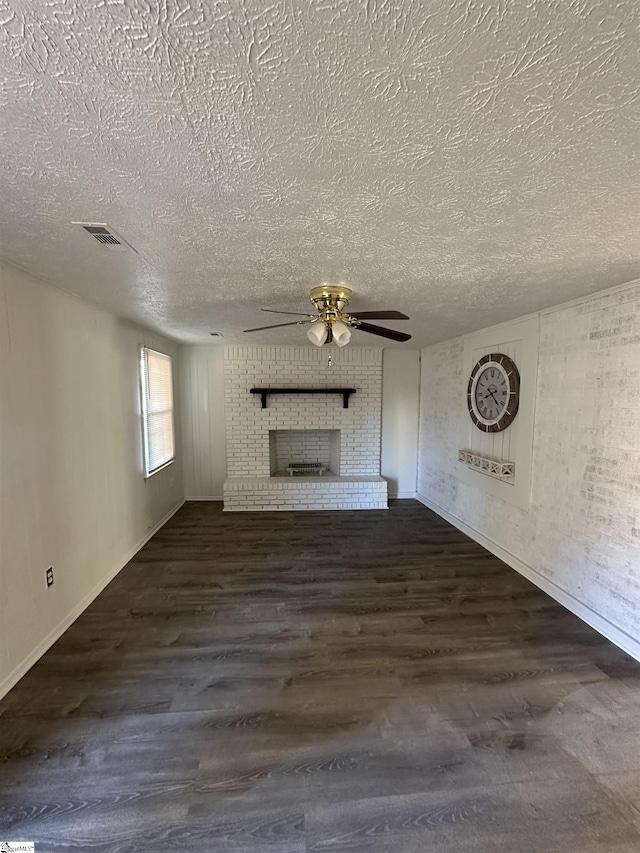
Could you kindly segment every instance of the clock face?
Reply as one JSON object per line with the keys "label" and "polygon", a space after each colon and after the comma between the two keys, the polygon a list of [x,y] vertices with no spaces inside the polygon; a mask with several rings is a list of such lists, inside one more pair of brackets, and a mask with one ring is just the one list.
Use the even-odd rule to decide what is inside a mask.
{"label": "clock face", "polygon": [[481,370],[477,378],[474,391],[475,407],[482,417],[488,421],[495,421],[502,415],[509,401],[509,393],[508,380],[505,372],[496,365],[490,365]]}
{"label": "clock face", "polygon": [[468,408],[471,417],[478,428],[486,432],[497,432],[506,429],[517,415],[519,400],[519,376],[515,363],[507,356],[495,353],[483,357],[475,366],[470,377],[467,395]]}

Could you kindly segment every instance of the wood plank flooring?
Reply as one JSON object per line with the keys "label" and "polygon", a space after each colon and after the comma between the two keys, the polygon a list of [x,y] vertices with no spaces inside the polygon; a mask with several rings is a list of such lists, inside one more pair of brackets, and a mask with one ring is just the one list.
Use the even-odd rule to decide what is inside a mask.
{"label": "wood plank flooring", "polygon": [[640,666],[487,552],[415,501],[399,501],[389,511],[222,514],[220,504],[188,503],[139,553],[83,615],[0,704],[0,840],[35,840],[37,852],[80,850],[95,853],[334,853],[426,853],[637,853],[640,849]]}

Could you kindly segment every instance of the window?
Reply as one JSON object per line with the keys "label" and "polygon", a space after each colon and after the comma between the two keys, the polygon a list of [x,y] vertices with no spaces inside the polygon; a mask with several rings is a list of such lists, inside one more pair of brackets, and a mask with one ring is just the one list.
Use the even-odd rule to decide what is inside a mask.
{"label": "window", "polygon": [[142,412],[145,476],[150,476],[173,460],[175,456],[174,443],[172,361],[170,356],[142,346],[140,367],[142,398]]}

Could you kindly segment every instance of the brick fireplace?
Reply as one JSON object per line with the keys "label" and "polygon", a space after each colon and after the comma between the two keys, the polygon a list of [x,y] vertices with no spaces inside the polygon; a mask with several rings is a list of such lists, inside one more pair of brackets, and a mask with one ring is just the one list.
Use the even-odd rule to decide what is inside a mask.
{"label": "brick fireplace", "polygon": [[[227,479],[224,486],[224,507],[226,511],[313,509],[379,509],[387,507],[387,483],[380,475],[382,364],[382,349],[348,347],[341,351],[336,348],[231,346],[225,348],[225,395],[227,462]],[[355,390],[344,407],[342,394],[281,393],[267,396],[266,408],[262,408],[260,395],[249,392],[256,387],[332,389],[349,386]],[[288,462],[317,462],[326,469],[322,476],[289,476]],[[327,365],[329,348],[334,366]]]}

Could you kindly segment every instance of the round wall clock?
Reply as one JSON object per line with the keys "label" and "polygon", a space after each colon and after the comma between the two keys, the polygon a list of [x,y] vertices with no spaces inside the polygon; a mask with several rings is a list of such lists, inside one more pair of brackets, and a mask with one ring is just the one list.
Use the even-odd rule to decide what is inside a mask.
{"label": "round wall clock", "polygon": [[492,353],[480,359],[471,372],[467,393],[468,410],[472,420],[481,431],[493,433],[503,431],[512,423],[518,411],[520,388],[520,377],[515,363],[508,356],[497,353]]}

